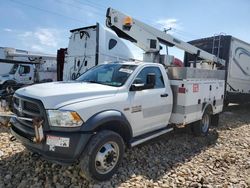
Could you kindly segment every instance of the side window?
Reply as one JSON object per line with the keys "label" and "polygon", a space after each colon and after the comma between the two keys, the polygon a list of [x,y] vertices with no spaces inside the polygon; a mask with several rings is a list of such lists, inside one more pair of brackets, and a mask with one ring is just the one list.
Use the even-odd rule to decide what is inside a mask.
{"label": "side window", "polygon": [[138,74],[133,83],[134,84],[146,84],[147,80],[147,75],[150,73],[154,73],[156,76],[156,81],[154,89],[155,88],[163,88],[165,87],[162,74],[159,68],[157,67],[147,67],[143,69],[142,69],[140,73]]}
{"label": "side window", "polygon": [[109,50],[113,49],[116,45],[117,44],[117,40],[113,39],[110,39],[109,42],[108,46]]}
{"label": "side window", "polygon": [[24,66],[24,74],[26,74],[30,73],[30,67],[28,66]]}
{"label": "side window", "polygon": [[28,66],[20,66],[19,70],[19,74],[26,74],[30,73],[30,67]]}

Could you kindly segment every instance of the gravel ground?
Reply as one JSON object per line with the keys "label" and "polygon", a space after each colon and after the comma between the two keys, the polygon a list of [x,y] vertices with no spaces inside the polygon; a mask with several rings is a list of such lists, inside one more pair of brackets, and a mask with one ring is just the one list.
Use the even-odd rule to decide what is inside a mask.
{"label": "gravel ground", "polygon": [[8,140],[11,136],[7,128],[0,128],[0,187],[17,187],[21,188],[26,187],[91,187],[95,188],[108,187],[212,187],[220,187],[224,188],[231,187],[250,187],[250,105],[242,106],[229,106],[221,116],[219,127],[211,129],[208,136],[201,138],[191,136],[189,128],[176,130],[175,132],[160,137],[135,148],[129,149],[125,152],[125,157],[118,171],[110,181],[95,184],[87,182],[81,175],[78,165],[67,166],[63,166],[45,161],[41,158],[34,156],[28,151],[17,141],[12,142]]}

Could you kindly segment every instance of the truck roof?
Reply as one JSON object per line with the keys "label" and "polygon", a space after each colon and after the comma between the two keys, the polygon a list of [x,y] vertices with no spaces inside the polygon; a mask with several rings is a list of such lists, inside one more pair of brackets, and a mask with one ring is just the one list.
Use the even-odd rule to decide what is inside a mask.
{"label": "truck roof", "polygon": [[159,63],[148,62],[138,61],[119,61],[117,62],[112,62],[115,63],[123,64],[130,65],[140,65],[144,64],[149,65],[155,65]]}
{"label": "truck roof", "polygon": [[71,33],[77,31],[84,30],[92,28],[96,28],[98,23],[95,25],[93,25],[85,27],[78,28],[70,30]]}

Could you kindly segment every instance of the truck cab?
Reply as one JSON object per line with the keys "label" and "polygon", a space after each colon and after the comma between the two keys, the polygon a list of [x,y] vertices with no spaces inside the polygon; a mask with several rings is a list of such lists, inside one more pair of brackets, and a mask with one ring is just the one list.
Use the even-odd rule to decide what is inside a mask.
{"label": "truck cab", "polygon": [[134,57],[131,51],[122,39],[117,36],[113,31],[97,23],[96,25],[74,29],[70,31],[71,35],[69,39],[69,43],[65,53],[63,73],[62,80],[66,81],[69,80],[75,80],[83,73],[87,70],[95,66],[105,62],[111,62],[121,60],[129,60],[134,58]]}
{"label": "truck cab", "polygon": [[0,84],[2,89],[6,88],[8,85],[15,84],[32,84],[34,79],[34,65],[22,64],[14,64],[8,74],[1,75],[0,78]]}

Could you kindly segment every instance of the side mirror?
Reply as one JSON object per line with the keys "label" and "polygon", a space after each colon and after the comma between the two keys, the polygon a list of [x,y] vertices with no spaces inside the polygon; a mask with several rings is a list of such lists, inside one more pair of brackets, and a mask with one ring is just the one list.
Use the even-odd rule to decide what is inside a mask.
{"label": "side mirror", "polygon": [[130,91],[140,91],[144,89],[145,87],[145,85],[143,84],[132,84],[130,88]]}
{"label": "side mirror", "polygon": [[156,81],[156,77],[155,73],[151,73],[147,74],[147,82],[146,87],[147,89],[151,89],[154,88]]}
{"label": "side mirror", "polygon": [[[134,80],[137,81],[133,83],[130,88],[130,91],[140,91],[146,89],[153,89],[155,86],[156,78],[155,73],[150,73],[148,74],[147,75],[146,79],[146,84],[145,84],[140,80]],[[141,82],[143,83],[140,83]]]}

